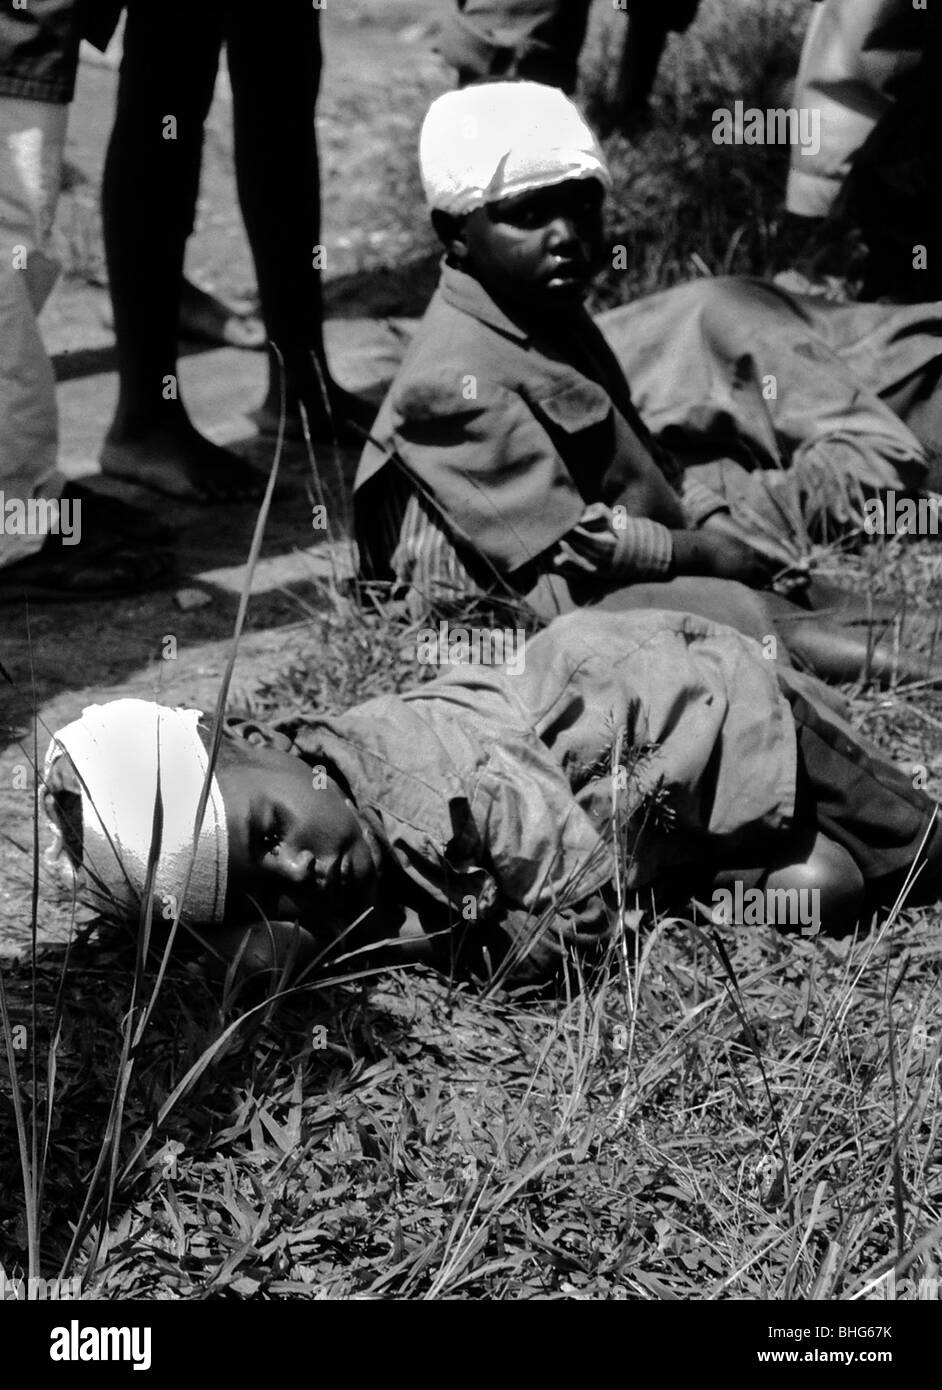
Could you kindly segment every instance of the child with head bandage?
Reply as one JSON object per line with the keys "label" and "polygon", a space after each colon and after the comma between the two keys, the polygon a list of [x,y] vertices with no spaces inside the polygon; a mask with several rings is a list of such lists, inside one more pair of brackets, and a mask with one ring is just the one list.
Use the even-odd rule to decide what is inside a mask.
{"label": "child with head bandage", "polygon": [[[363,578],[388,584],[417,613],[459,611],[470,600],[525,606],[543,619],[584,606],[691,610],[760,638],[781,628],[781,644],[826,678],[855,679],[868,658],[872,677],[888,676],[898,655],[851,629],[862,613],[845,596],[812,584],[801,606],[768,589],[798,555],[786,525],[791,504],[780,486],[800,460],[816,508],[839,459],[855,461],[861,486],[909,488],[926,473],[920,443],[842,360],[834,346],[844,334],[856,344],[880,340],[882,305],[857,329],[848,314],[819,334],[812,310],[755,281],[724,279],[682,286],[606,315],[603,334],[582,303],[606,253],[602,207],[612,179],[603,151],[576,106],[561,91],[532,82],[497,82],[447,93],[431,105],[420,135],[420,166],[432,219],[446,251],[439,286],[378,415],[355,481],[355,520]],[[680,448],[676,454],[654,438],[632,398],[626,374],[642,378],[652,418]],[[938,354],[938,334],[917,334],[905,332],[907,372]],[[827,622],[810,609],[823,605],[849,619]],[[774,401],[764,383],[770,371],[777,385]],[[804,573],[798,565],[787,582],[798,585]]]}
{"label": "child with head bandage", "polygon": [[[256,726],[225,734],[212,778],[208,778],[209,731],[195,711],[165,709],[141,700],[94,706],[54,736],[45,763],[46,804],[57,826],[56,852],[76,863],[95,898],[137,918],[152,862],[155,917],[172,907],[215,953],[259,968],[320,959],[335,965],[344,953],[382,948],[383,960],[422,957],[443,970],[524,982],[546,980],[568,959],[598,960],[618,927],[614,882],[671,910],[720,892],[812,893],[821,928],[845,928],[895,896],[915,860],[923,862],[919,894],[933,899],[942,887],[942,836],[931,801],[827,708],[816,682],[776,667],[748,637],[693,616],[669,612],[607,613],[596,611],[561,618],[526,643],[523,661],[510,666],[460,665],[406,694],[377,697],[338,716],[301,715],[269,732]],[[206,811],[195,835],[200,799]]]}

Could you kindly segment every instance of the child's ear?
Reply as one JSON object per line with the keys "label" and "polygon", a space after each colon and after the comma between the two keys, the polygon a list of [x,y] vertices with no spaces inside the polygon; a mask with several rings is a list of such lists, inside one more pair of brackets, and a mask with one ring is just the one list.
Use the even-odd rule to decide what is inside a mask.
{"label": "child's ear", "polygon": [[467,243],[464,229],[466,218],[458,217],[435,208],[431,213],[432,224],[450,259],[459,265],[467,256]]}
{"label": "child's ear", "polygon": [[53,795],[65,793],[81,796],[82,790],[81,781],[68,753],[61,753],[52,764],[48,776],[45,781],[46,790]]}
{"label": "child's ear", "polygon": [[61,840],[74,867],[78,868],[82,864],[84,838],[81,781],[68,755],[63,753],[55,760],[45,781],[43,801],[45,813],[58,828]]}

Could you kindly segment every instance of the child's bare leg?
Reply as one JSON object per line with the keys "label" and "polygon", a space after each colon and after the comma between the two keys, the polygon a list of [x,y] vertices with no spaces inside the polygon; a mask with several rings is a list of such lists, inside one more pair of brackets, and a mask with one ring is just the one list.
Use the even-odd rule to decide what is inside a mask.
{"label": "child's bare leg", "polygon": [[764,886],[768,889],[795,889],[816,892],[820,925],[830,929],[843,929],[853,925],[863,908],[865,887],[864,879],[852,857],[840,844],[817,832],[809,855],[794,862],[780,865],[770,870],[765,878]]}
{"label": "child's bare leg", "polygon": [[[810,912],[803,912],[803,924],[810,915],[813,928],[840,932],[853,926],[864,908],[865,881],[852,857],[843,847],[820,832],[815,832],[810,842],[795,841],[792,854],[787,854],[760,877],[756,886],[765,893],[799,893],[803,907],[810,907]],[[742,871],[724,870],[714,880],[714,889],[735,890],[736,880],[748,877]],[[796,924],[788,921],[776,921],[771,924],[784,929]],[[754,871],[748,878],[751,885],[755,880]]]}
{"label": "child's bare leg", "polygon": [[[706,576],[681,576],[670,580],[642,582],[612,590],[590,600],[592,606],[609,611],[624,611],[651,608],[692,613],[713,622],[723,623],[761,642],[779,635],[768,600],[774,596],[752,589],[737,581]],[[785,648],[785,638],[780,636],[777,655],[782,664],[790,665]]]}
{"label": "child's bare leg", "polygon": [[897,650],[887,640],[876,642],[864,627],[844,627],[838,622],[800,608],[778,595],[770,594],[766,597],[789,653],[821,679],[838,682],[854,681],[864,676],[880,684],[887,684],[896,679],[935,680],[942,682],[942,666],[915,658]]}
{"label": "child's bare leg", "polygon": [[882,631],[899,610],[899,604],[884,598],[869,598],[866,594],[861,595],[828,581],[813,576],[802,596],[804,604],[810,612],[833,618],[842,625],[880,626]]}

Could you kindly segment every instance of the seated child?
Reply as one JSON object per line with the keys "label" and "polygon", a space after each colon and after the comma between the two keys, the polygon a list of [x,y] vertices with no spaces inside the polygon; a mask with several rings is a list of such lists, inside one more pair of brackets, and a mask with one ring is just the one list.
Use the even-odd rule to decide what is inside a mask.
{"label": "seated child", "polygon": [[811,893],[823,927],[844,928],[875,907],[892,901],[915,860],[925,860],[917,885],[924,900],[942,893],[942,831],[927,795],[858,737],[821,699],[818,683],[763,658],[761,646],[733,630],[679,612],[584,612],[557,619],[503,666],[459,665],[407,694],[380,696],[335,717],[312,713],[267,731],[256,725],[224,734],[194,849],[194,832],[212,738],[196,710],[173,710],[135,699],[94,706],[54,735],[45,759],[45,803],[56,830],[56,856],[81,868],[87,893],[136,917],[148,874],[158,787],[163,827],[155,856],[153,921],[182,916],[223,959],[247,948],[253,965],[282,964],[289,946],[337,964],[346,952],[383,943],[387,960],[418,955],[440,968],[520,983],[545,981],[573,954],[591,964],[611,941],[625,898],[644,888],[662,908],[733,889]]}
{"label": "seated child", "polygon": [[[674,335],[652,346],[654,314],[640,313],[635,369],[648,365],[654,414],[677,431],[693,466],[688,470],[653,438],[633,402],[623,365],[581,303],[604,253],[602,210],[611,177],[596,139],[568,98],[553,88],[521,82],[494,83],[447,94],[433,104],[423,126],[419,159],[434,224],[446,248],[439,287],[386,398],[362,457],[355,484],[355,521],[363,576],[397,584],[419,610],[486,595],[522,600],[543,619],[585,604],[686,608],[758,636],[774,631],[773,617],[788,619],[785,641],[823,676],[849,679],[859,675],[867,641],[773,596],[750,595],[731,580],[762,587],[796,555],[766,512],[750,525],[732,517],[726,476],[696,476],[706,464],[756,455],[752,437],[729,459],[732,388],[712,415],[714,380],[697,406],[682,391],[684,377],[700,382],[690,361],[705,342],[687,300],[705,292],[697,285],[680,287],[685,298],[677,314],[660,314]],[[739,354],[728,347],[729,327],[756,317],[781,335],[776,294],[754,291],[718,304],[715,354],[747,406],[763,402],[745,337]],[[865,415],[878,483],[906,488],[924,476],[923,450],[879,401]],[[786,355],[800,393],[790,392],[789,420],[806,418],[800,390],[828,373],[800,341],[773,360],[784,374]],[[815,418],[808,426],[822,455],[822,420],[838,415],[843,429],[861,387],[847,394],[841,369],[839,403],[818,389]],[[686,409],[679,421],[653,389],[663,376]],[[632,337],[629,306],[615,322],[622,357]],[[757,429],[768,457],[777,428],[765,421]],[[882,674],[892,654],[877,649],[873,673]],[[708,427],[708,439],[695,437],[697,409]]]}

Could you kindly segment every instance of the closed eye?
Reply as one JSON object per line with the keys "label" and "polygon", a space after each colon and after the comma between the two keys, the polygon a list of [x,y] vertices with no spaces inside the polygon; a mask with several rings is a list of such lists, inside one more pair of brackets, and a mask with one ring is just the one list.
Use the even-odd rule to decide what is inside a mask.
{"label": "closed eye", "polygon": [[268,827],[258,840],[259,858],[272,853],[282,841],[284,836],[284,825],[282,816],[277,808],[273,808]]}

